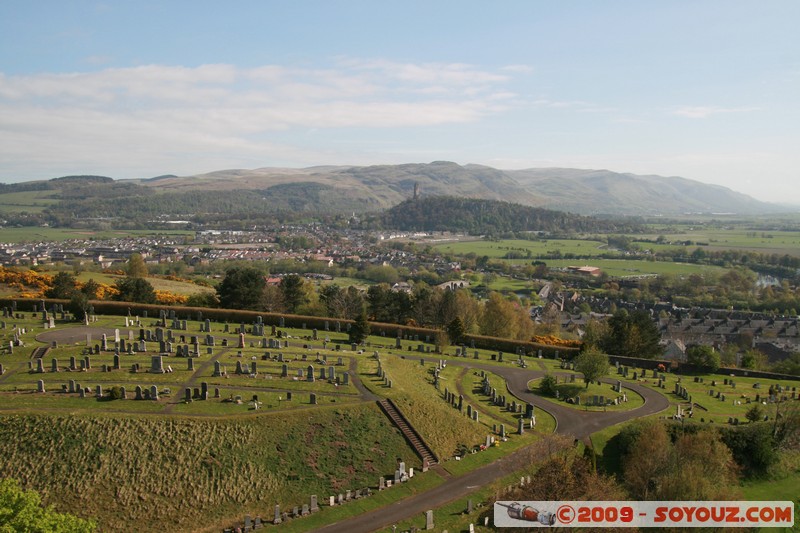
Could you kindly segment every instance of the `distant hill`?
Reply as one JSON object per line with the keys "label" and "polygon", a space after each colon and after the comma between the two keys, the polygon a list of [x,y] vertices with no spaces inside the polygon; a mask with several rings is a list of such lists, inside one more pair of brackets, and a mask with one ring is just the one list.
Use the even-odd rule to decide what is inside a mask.
{"label": "distant hill", "polygon": [[641,228],[629,218],[601,219],[501,201],[448,197],[426,197],[417,199],[409,199],[377,216],[382,227],[413,231],[453,231],[496,235],[509,232],[538,231],[561,234],[595,232],[635,232]]}
{"label": "distant hill", "polygon": [[303,169],[268,168],[250,170],[226,170],[186,177],[165,177],[141,183],[161,191],[254,189],[265,190],[273,186],[294,183],[315,183],[330,187],[328,197],[335,204],[339,195],[359,202],[345,202],[350,210],[361,212],[391,207],[411,197],[416,183],[422,196],[448,196],[497,200],[582,214],[653,215],[675,215],[687,213],[714,213],[763,214],[785,211],[785,207],[758,201],[748,196],[717,185],[710,185],[684,178],[618,173],[605,170],[589,170],[554,168],[518,170],[502,170],[480,165],[460,165],[450,162],[438,161],[427,164],[412,164],[344,167],[328,166]]}
{"label": "distant hill", "polygon": [[632,215],[671,215],[689,213],[716,213],[761,214],[785,211],[783,207],[759,201],[725,187],[707,184],[679,177],[668,177],[611,172],[607,170],[587,170],[556,168],[508,171],[506,173],[527,189],[547,198],[547,207],[554,209],[586,214],[602,213]]}
{"label": "distant hill", "polygon": [[[272,168],[223,170],[191,176],[163,175],[147,179],[117,180],[102,176],[67,176],[50,180],[0,185],[0,214],[11,224],[32,224],[71,225],[73,221],[97,218],[120,220],[127,224],[150,224],[152,220],[187,219],[202,223],[244,227],[311,216],[374,213],[396,206],[418,194],[419,198],[434,197],[492,200],[579,214],[642,215],[677,215],[687,213],[765,214],[786,211],[785,207],[764,203],[726,188],[677,177],[641,176],[600,170],[536,169],[506,171],[479,165],[460,165],[450,162],[438,161],[427,164],[360,166],[321,166],[302,169]],[[25,213],[26,202],[36,207],[36,213]]]}
{"label": "distant hill", "polygon": [[512,200],[529,205],[538,205],[545,200],[529,192],[501,170],[474,165],[462,166],[449,162],[434,162],[429,164],[412,164],[357,167],[314,167],[303,169],[265,168],[252,170],[234,169],[184,177],[165,177],[154,180],[143,181],[142,185],[155,188],[163,192],[197,190],[267,190],[273,187],[302,183],[314,183],[327,187],[331,200],[341,197],[360,201],[361,205],[353,205],[346,208],[360,212],[391,207],[412,196],[416,183],[423,195],[444,195],[503,200]]}
{"label": "distant hill", "polygon": [[105,176],[89,175],[71,175],[51,179],[50,182],[56,184],[62,185],[76,183],[110,183],[114,181],[113,178]]}

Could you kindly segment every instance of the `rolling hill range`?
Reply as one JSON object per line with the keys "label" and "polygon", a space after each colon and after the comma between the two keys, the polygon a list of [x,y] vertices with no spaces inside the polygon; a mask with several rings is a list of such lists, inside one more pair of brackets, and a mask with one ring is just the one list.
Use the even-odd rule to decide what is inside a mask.
{"label": "rolling hill range", "polygon": [[638,175],[600,170],[587,170],[555,168],[509,171],[505,172],[527,189],[547,198],[547,208],[584,214],[605,213],[640,215],[695,213],[726,213],[749,214],[773,213],[783,210],[781,207],[756,200],[751,197],[722,186],[705,184],[700,182],[679,177],[665,177],[653,175]]}
{"label": "rolling hill range", "polygon": [[479,165],[463,165],[440,161],[427,164],[364,166],[324,166],[301,169],[273,168],[223,170],[191,176],[164,175],[149,179],[119,180],[98,176],[69,176],[50,180],[0,185],[0,217],[12,223],[25,223],[24,218],[66,227],[76,220],[113,219],[142,223],[159,219],[187,219],[202,223],[223,224],[229,223],[250,224],[271,220],[288,220],[299,216],[377,212],[397,205],[413,196],[416,187],[422,197],[442,196],[500,201],[585,215],[598,214],[627,215],[677,215],[687,213],[765,214],[786,211],[784,207],[762,202],[726,188],[677,177],[643,176],[606,171],[551,168],[506,171]]}
{"label": "rolling hill range", "polygon": [[143,185],[166,191],[206,189],[225,190],[239,189],[282,190],[290,184],[319,184],[335,197],[358,198],[361,203],[356,212],[391,207],[412,196],[416,183],[423,196],[452,196],[506,201],[532,206],[583,214],[603,213],[629,215],[645,215],[699,213],[721,213],[754,214],[779,212],[785,208],[757,200],[722,186],[710,185],[684,178],[618,173],[605,170],[589,170],[554,168],[518,170],[502,170],[480,165],[462,165],[441,161],[428,164],[412,164],[357,167],[315,167],[304,169],[267,168],[252,170],[230,170],[185,177],[170,177],[141,181]]}

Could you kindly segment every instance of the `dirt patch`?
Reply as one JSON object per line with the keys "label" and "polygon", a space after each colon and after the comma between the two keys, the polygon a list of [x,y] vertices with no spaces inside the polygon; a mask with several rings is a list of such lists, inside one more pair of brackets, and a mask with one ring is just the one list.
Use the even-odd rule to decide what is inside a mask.
{"label": "dirt patch", "polygon": [[[50,344],[54,341],[60,344],[65,344],[85,342],[87,335],[91,335],[93,341],[99,341],[104,333],[113,342],[115,330],[108,328],[102,328],[86,326],[79,326],[79,327],[55,329],[43,332],[35,336],[37,341]],[[125,336],[127,340],[127,330]],[[120,333],[122,337],[122,331]]]}

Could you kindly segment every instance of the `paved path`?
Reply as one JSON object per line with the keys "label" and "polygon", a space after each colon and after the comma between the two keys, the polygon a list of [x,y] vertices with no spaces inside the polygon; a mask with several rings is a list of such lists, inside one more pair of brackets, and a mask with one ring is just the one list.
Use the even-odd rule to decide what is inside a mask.
{"label": "paved path", "polygon": [[[510,454],[490,464],[458,477],[448,479],[440,485],[426,492],[407,498],[385,507],[321,528],[316,531],[327,533],[366,533],[379,530],[415,516],[420,516],[429,509],[435,509],[470,493],[505,476],[530,465],[532,451],[527,447]],[[553,415],[557,421],[557,433],[582,439],[599,430],[624,421],[657,413],[669,407],[668,399],[652,389],[636,384],[624,383],[624,387],[637,392],[646,400],[643,406],[630,411],[600,412],[583,411],[552,402],[528,392],[527,385],[530,380],[543,376],[545,371],[524,369],[517,367],[492,365],[457,359],[448,359],[447,364],[490,371],[506,379],[510,393],[523,401],[532,403],[537,407]],[[615,383],[610,379],[604,379],[608,383]]]}

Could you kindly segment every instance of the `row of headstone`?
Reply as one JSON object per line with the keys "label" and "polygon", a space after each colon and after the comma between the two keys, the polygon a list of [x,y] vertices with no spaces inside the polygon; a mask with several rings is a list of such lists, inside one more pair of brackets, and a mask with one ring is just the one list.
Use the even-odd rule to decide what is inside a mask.
{"label": "row of headstone", "polygon": [[678,383],[675,383],[674,393],[681,398],[687,401],[691,401],[691,397],[689,394],[687,389]]}

